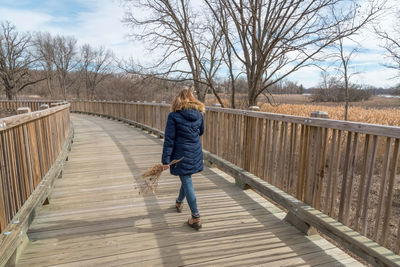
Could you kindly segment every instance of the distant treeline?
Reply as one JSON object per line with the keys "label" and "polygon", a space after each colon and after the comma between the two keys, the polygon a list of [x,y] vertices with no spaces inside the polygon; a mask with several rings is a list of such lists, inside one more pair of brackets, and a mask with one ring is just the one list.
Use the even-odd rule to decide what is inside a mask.
{"label": "distant treeline", "polygon": [[[142,77],[139,75],[128,74],[124,72],[101,74],[103,76],[100,83],[98,83],[93,91],[87,90],[83,73],[79,71],[70,71],[67,76],[69,85],[66,95],[67,99],[119,100],[136,101],[170,101],[175,94],[182,88],[190,88],[194,85],[190,81],[182,82],[177,82],[148,77]],[[323,86],[322,82],[318,87],[310,88],[306,88],[302,85],[285,79],[284,81],[271,86],[269,90],[271,94],[308,94],[313,95],[312,99],[317,102],[340,102],[344,101],[344,85],[338,81],[328,86]],[[47,79],[28,86],[16,98],[38,97],[42,98],[63,99],[62,88],[55,83],[49,88]],[[400,86],[389,88],[378,88],[370,86],[363,87],[358,85],[352,85],[350,88],[350,101],[356,101],[368,99],[370,96],[386,94],[391,95],[400,95]],[[216,82],[216,86],[217,92],[226,95],[230,94],[230,85],[228,81],[221,80]],[[240,78],[235,81],[236,91],[239,95],[247,94],[247,83],[244,78]],[[39,78],[45,76],[46,72],[42,70],[31,70],[29,76]],[[6,99],[3,88],[1,98]],[[208,94],[213,94],[210,90]]]}

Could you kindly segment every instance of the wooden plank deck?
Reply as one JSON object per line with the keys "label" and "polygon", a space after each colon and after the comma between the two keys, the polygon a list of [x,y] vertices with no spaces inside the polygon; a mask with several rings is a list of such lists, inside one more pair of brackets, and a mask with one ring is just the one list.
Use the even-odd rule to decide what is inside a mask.
{"label": "wooden plank deck", "polygon": [[331,266],[362,265],[327,241],[318,236],[307,237],[281,219],[286,215],[281,210],[251,190],[243,191],[234,185],[233,178],[214,168],[206,168],[202,173],[194,175],[193,179],[199,208],[203,221],[203,229],[197,232],[184,224],[190,213],[186,203],[182,214],[175,213],[174,203],[179,187],[179,178],[164,173],[159,188],[158,197],[141,197],[134,186],[142,171],[160,160],[162,141],[128,125],[96,117],[81,115],[72,115],[75,131],[75,137],[71,152],[63,173],[63,178],[57,181],[49,205],[43,206],[30,228],[29,235],[31,240],[18,262],[18,266],[149,266],[157,265],[174,266],[192,265],[197,266],[315,266],[320,265]]}

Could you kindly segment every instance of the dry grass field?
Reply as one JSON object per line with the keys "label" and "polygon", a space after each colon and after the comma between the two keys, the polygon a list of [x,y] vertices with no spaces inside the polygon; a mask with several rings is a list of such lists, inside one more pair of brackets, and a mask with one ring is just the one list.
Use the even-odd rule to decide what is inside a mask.
{"label": "dry grass field", "polygon": [[[344,103],[334,103],[330,102],[318,103],[311,102],[311,100],[308,96],[302,95],[273,95],[271,99],[272,104],[270,104],[264,96],[260,98],[259,105],[262,111],[267,112],[284,114],[309,117],[312,111],[323,111],[328,112],[330,118],[337,120],[344,120]],[[349,120],[352,121],[376,124],[380,124],[394,126],[400,126],[400,98],[388,98],[380,96],[373,96],[369,101],[354,102],[350,103],[349,114]],[[245,96],[240,96],[237,105],[244,108]],[[206,104],[211,105],[217,102],[215,98],[211,96],[207,99]],[[229,108],[229,100],[224,97],[224,102]]]}
{"label": "dry grass field", "polygon": [[[392,108],[368,108],[357,106],[351,106],[349,109],[349,121],[362,122],[376,124],[381,124],[395,126],[400,126],[400,109]],[[312,111],[324,111],[329,114],[329,118],[337,120],[344,120],[344,106],[333,106],[317,105],[305,104],[301,105],[297,104],[283,104],[276,106],[272,106],[269,104],[261,104],[261,111],[284,114],[309,117]]]}

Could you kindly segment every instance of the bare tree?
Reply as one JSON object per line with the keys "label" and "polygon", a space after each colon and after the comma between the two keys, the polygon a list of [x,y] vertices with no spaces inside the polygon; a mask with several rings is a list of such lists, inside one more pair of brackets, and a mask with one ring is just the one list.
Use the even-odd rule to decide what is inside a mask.
{"label": "bare tree", "polygon": [[42,67],[42,68],[46,74],[47,82],[47,89],[48,93],[51,97],[55,97],[54,79],[55,65],[54,63],[55,59],[55,49],[54,38],[47,32],[43,33],[39,32],[35,35],[34,42],[35,49],[38,57],[38,61]]}
{"label": "bare tree", "polygon": [[[213,80],[220,66],[221,58],[218,52],[217,46],[221,40],[221,32],[212,27],[207,27],[201,13],[193,10],[189,0],[162,0],[158,1],[146,0],[140,0],[136,1],[128,0],[124,2],[128,4],[135,2],[133,5],[136,9],[127,11],[124,21],[127,25],[133,28],[134,32],[131,36],[139,40],[148,42],[152,46],[149,50],[155,54],[159,51],[162,51],[158,63],[151,67],[152,71],[150,75],[158,77],[163,77],[167,80],[184,81],[193,81],[194,88],[197,97],[200,101],[204,101],[209,87],[217,97],[221,104],[223,104],[215,91]],[[143,17],[133,11],[140,9],[145,10],[151,14]],[[154,70],[158,70],[155,74]],[[143,74],[143,67],[141,71]]]}
{"label": "bare tree", "polygon": [[387,56],[391,61],[391,63],[387,63],[383,65],[386,66],[386,67],[400,71],[400,29],[398,23],[398,22],[400,18],[400,9],[396,11],[396,17],[397,19],[391,30],[383,30],[375,27],[375,31],[380,38],[382,38],[385,43],[383,44],[383,48],[386,50]]}
{"label": "bare tree", "polygon": [[92,99],[95,97],[95,93],[96,87],[110,75],[111,67],[113,56],[111,50],[107,50],[103,47],[95,48],[92,47],[88,44],[86,44],[81,47],[81,71],[84,77],[87,96]]}
{"label": "bare tree", "polygon": [[31,53],[31,48],[32,44],[31,39],[31,35],[27,33],[18,33],[15,26],[10,24],[10,22],[2,22],[0,29],[0,82],[4,87],[7,99],[11,100],[21,91],[28,86],[30,86],[47,78],[34,78],[32,75],[32,70],[37,60]]}
{"label": "bare tree", "polygon": [[200,66],[204,80],[205,86],[209,87],[212,91],[214,95],[217,99],[221,106],[224,107],[224,104],[221,99],[217,92],[216,87],[216,83],[215,81],[217,74],[221,67],[224,61],[222,56],[223,48],[221,51],[221,47],[223,40],[223,33],[216,22],[211,19],[213,18],[208,18],[205,27],[206,36],[203,39],[205,40],[201,42],[203,42],[204,52],[201,58]]}
{"label": "bare tree", "polygon": [[56,36],[54,39],[54,62],[56,73],[57,78],[61,91],[64,100],[67,96],[67,89],[72,85],[74,81],[72,79],[68,79],[69,73],[76,69],[79,62],[76,57],[77,49],[76,45],[77,41],[74,37],[60,36]]}
{"label": "bare tree", "polygon": [[349,83],[351,76],[352,76],[358,73],[354,72],[351,72],[349,68],[351,58],[359,51],[359,47],[357,46],[354,47],[348,51],[347,52],[343,44],[344,40],[342,37],[341,39],[339,39],[335,45],[334,45],[337,51],[338,52],[333,55],[334,56],[338,58],[340,63],[337,69],[344,83],[345,97],[345,109],[344,120],[348,120],[348,112],[350,95],[349,90],[350,85]]}
{"label": "bare tree", "polygon": [[356,84],[348,83],[348,93],[346,96],[345,83],[342,78],[334,74],[330,74],[326,71],[321,71],[321,82],[319,86],[313,90],[311,98],[313,102],[345,102],[347,98],[349,102],[363,101],[368,100],[373,94],[373,90],[370,88],[361,86]]}
{"label": "bare tree", "polygon": [[318,88],[315,89],[313,94],[312,94],[311,98],[313,102],[335,102],[339,101],[338,92],[338,88],[342,87],[341,86],[341,82],[337,77],[333,76],[330,75],[326,70],[322,70],[320,74],[321,80],[319,84]]}
{"label": "bare tree", "polygon": [[[360,43],[356,42],[352,37],[358,35],[359,31],[353,33],[353,36],[342,37],[337,40],[332,45],[334,52],[327,57],[332,58],[336,58],[338,62],[334,62],[334,66],[340,75],[340,79],[342,80],[345,93],[345,109],[344,120],[348,120],[348,114],[350,95],[350,87],[354,88],[355,84],[350,85],[350,78],[358,72],[351,72],[350,67],[350,62],[353,56],[358,53],[361,47]],[[342,20],[342,15],[348,12],[341,10],[332,13],[333,18],[336,23],[336,32],[338,33],[343,32],[343,29],[352,28],[357,25],[357,21],[358,17],[352,13],[350,17],[345,21]],[[344,44],[347,40],[350,44],[347,49]],[[355,12],[358,8],[353,8]]]}
{"label": "bare tree", "polygon": [[[227,16],[226,11],[220,2],[215,6],[216,8],[215,14],[220,14],[220,19],[219,23],[223,34],[223,38],[222,42],[220,46],[221,51],[225,65],[227,68],[229,73],[228,78],[228,82],[231,93],[231,108],[235,108],[236,81],[241,72],[235,74],[234,69],[234,57],[232,49],[230,45],[231,35],[229,25],[229,16]],[[212,12],[209,13],[213,14]]]}
{"label": "bare tree", "polygon": [[313,60],[327,47],[341,38],[352,35],[372,20],[376,18],[380,12],[385,1],[377,0],[360,1],[356,0],[293,0],[289,1],[273,0],[235,0],[231,1],[217,0],[204,0],[221,26],[225,23],[222,18],[227,14],[231,21],[228,26],[236,33],[224,32],[236,57],[242,63],[248,82],[248,105],[256,105],[257,97],[271,86],[301,68],[313,64]]}

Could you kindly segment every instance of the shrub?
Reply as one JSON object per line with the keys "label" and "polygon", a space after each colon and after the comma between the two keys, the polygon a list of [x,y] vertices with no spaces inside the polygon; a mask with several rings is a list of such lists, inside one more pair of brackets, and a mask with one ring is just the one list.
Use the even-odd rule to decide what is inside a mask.
{"label": "shrub", "polygon": [[[335,82],[328,84],[328,86],[321,87],[316,89],[311,97],[313,102],[342,102],[346,101],[346,95],[344,83]],[[368,100],[373,94],[372,90],[367,89],[363,89],[358,86],[351,84],[349,87],[349,101],[354,102]]]}

